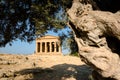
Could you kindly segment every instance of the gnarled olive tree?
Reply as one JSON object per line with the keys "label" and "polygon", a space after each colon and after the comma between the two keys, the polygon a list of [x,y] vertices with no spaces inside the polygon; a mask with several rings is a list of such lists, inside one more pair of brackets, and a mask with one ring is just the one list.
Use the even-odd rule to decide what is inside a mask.
{"label": "gnarled olive tree", "polygon": [[[67,12],[69,17],[69,21],[68,23],[72,30],[73,30],[76,42],[77,42],[79,50],[79,54],[81,58],[85,63],[89,65],[94,69],[93,74],[94,79],[97,80],[107,80],[105,79],[111,80],[109,79],[116,80],[120,80],[120,67],[119,69],[120,64],[120,60],[119,56],[120,50],[119,51],[120,45],[120,13],[118,10],[120,9],[119,5],[117,8],[116,6],[119,1],[106,0],[106,2],[105,1],[103,0],[73,0],[73,2],[72,6]],[[107,3],[110,4],[110,5],[107,5]],[[111,3],[112,4],[114,5],[112,7]],[[105,6],[105,2],[106,4]],[[109,9],[110,8],[112,9]]]}

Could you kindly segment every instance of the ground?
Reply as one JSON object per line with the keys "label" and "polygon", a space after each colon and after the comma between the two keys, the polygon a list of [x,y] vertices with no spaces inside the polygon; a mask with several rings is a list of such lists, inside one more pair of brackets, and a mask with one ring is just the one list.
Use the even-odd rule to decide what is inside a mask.
{"label": "ground", "polygon": [[88,77],[90,77],[91,71],[92,71],[90,67],[86,65],[81,61],[79,57],[71,56],[54,55],[34,55],[36,54],[28,55],[21,55],[5,54],[0,54],[0,80],[88,80]]}

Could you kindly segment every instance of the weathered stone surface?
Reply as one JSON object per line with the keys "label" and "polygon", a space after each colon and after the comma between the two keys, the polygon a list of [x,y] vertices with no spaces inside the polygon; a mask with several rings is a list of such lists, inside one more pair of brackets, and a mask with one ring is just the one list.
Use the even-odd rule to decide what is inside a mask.
{"label": "weathered stone surface", "polygon": [[102,48],[87,47],[83,47],[85,48],[81,48],[80,55],[83,61],[89,65],[93,68],[96,70],[94,71],[96,71],[103,76],[107,78],[109,77],[112,78],[117,79],[119,80],[120,78],[120,68],[119,70],[120,63],[120,59],[118,55],[116,54],[111,53],[110,51],[105,49],[106,48],[100,47]]}
{"label": "weathered stone surface", "polygon": [[[117,39],[117,42],[119,43],[120,41],[120,12],[114,13],[102,11],[96,11],[92,9],[92,4],[86,3],[86,4],[83,2],[79,0],[73,0],[73,4],[72,6],[67,12],[70,20],[69,23],[68,23],[72,30],[73,30],[76,42],[77,42],[79,49],[79,54],[83,61],[87,64],[91,66],[95,71],[97,73],[101,76],[98,77],[102,79],[97,79],[99,80],[108,79],[113,79],[120,80],[120,68],[119,70],[120,63],[120,59],[118,55],[119,53],[120,52],[116,51],[116,53],[111,52],[118,49],[120,48],[115,46],[120,44],[117,44],[113,44],[116,43],[114,40],[112,43],[106,41],[111,41],[107,39],[111,39],[108,37],[112,37],[112,39]],[[110,45],[111,45],[113,46],[111,48]],[[96,73],[96,77],[97,77],[97,75]],[[84,1],[86,0],[82,0]],[[115,48],[119,48],[117,49]]]}

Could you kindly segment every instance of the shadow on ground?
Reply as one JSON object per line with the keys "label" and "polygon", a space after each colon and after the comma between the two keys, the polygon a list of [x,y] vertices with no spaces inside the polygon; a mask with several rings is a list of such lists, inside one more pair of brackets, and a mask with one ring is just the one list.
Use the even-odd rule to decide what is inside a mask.
{"label": "shadow on ground", "polygon": [[65,79],[70,80],[72,79],[73,80],[74,77],[74,80],[88,80],[88,77],[91,73],[91,68],[86,65],[80,65],[80,66],[69,64],[58,64],[60,65],[56,65],[50,68],[45,68],[45,69],[38,67],[29,69],[25,69],[20,71],[15,72],[18,76],[21,75],[23,75],[25,80],[67,80]]}

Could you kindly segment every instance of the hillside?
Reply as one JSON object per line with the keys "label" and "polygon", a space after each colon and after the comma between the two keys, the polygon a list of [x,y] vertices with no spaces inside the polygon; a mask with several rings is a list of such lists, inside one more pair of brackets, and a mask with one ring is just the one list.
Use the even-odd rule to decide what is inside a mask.
{"label": "hillside", "polygon": [[34,55],[36,54],[30,55],[21,55],[5,54],[0,54],[0,80],[88,80],[89,73],[90,75],[91,73],[91,68],[87,66],[82,62],[81,61],[79,57],[69,56],[52,55]]}

